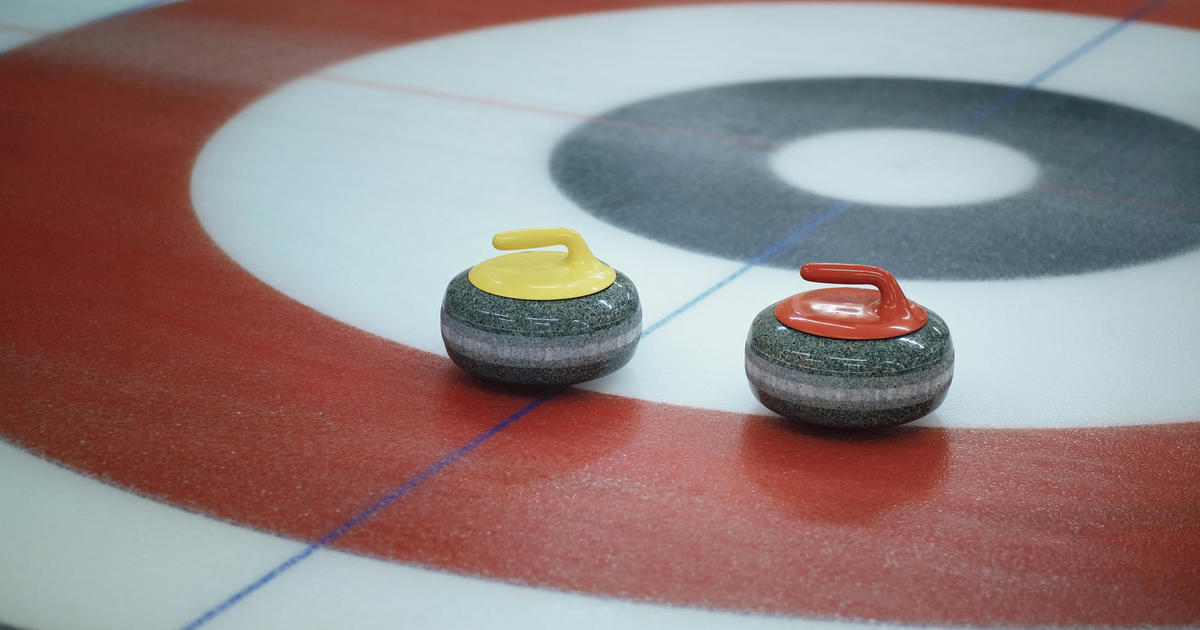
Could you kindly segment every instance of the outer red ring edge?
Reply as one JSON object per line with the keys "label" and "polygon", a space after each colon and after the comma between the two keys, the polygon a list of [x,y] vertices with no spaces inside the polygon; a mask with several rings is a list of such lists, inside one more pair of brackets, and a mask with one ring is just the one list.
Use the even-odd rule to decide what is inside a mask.
{"label": "outer red ring edge", "polygon": [[[207,291],[215,288],[228,295],[228,289],[236,287],[237,298],[249,301],[252,305],[283,314],[283,319],[299,326],[332,348],[349,347],[358,358],[367,357],[367,365],[356,371],[353,366],[338,362],[339,369],[352,370],[355,377],[369,379],[390,366],[419,380],[435,373],[434,383],[468,392],[477,385],[459,382],[456,374],[440,371],[438,361],[422,353],[393,347],[385,342],[357,333],[347,335],[343,325],[333,324],[261,286],[256,281],[236,267],[210,244],[196,225],[186,201],[173,195],[168,188],[151,183],[151,202],[160,202],[173,213],[165,225],[158,215],[129,215],[114,212],[115,224],[97,223],[95,216],[74,215],[84,219],[79,226],[52,222],[65,208],[69,213],[90,208],[103,209],[128,198],[128,191],[122,189],[125,178],[115,177],[98,191],[108,201],[93,205],[72,206],[71,191],[46,178],[58,175],[53,169],[38,168],[42,157],[63,158],[58,147],[77,146],[81,138],[88,140],[88,134],[123,133],[119,114],[97,128],[85,126],[65,145],[55,138],[76,131],[70,122],[29,146],[21,145],[30,129],[12,128],[14,121],[19,124],[28,120],[20,115],[3,120],[21,150],[28,149],[34,156],[27,162],[20,163],[3,181],[5,190],[15,191],[13,203],[3,217],[8,237],[0,251],[7,254],[6,266],[15,273],[3,285],[6,302],[15,306],[6,313],[5,329],[10,331],[7,356],[3,364],[11,389],[4,398],[8,412],[0,429],[15,442],[51,458],[70,462],[73,468],[87,474],[99,475],[103,480],[185,507],[244,522],[236,505],[215,506],[210,502],[218,497],[184,492],[169,480],[138,478],[138,463],[125,456],[109,456],[68,442],[82,436],[104,444],[105,430],[116,439],[107,443],[111,447],[137,443],[136,437],[142,427],[125,426],[117,420],[121,412],[139,414],[139,401],[150,395],[148,388],[159,382],[145,364],[153,359],[154,352],[115,346],[100,338],[71,338],[92,328],[112,333],[132,324],[133,328],[147,326],[153,330],[139,330],[131,337],[146,342],[162,341],[160,333],[178,337],[197,330],[209,349],[221,352],[229,348],[241,348],[250,354],[253,362],[278,371],[281,356],[285,365],[293,355],[308,363],[301,369],[326,375],[339,386],[346,380],[328,372],[331,367],[313,363],[313,353],[302,351],[301,345],[287,342],[295,333],[271,336],[268,323],[253,320],[244,309],[212,308],[211,314],[219,323],[198,323],[192,312],[191,319],[178,319],[191,313],[191,308],[146,308],[144,304],[129,305],[128,301],[157,296],[185,300],[205,299]],[[164,7],[145,14],[125,16],[38,43],[25,50],[0,59],[0,76],[15,80],[16,92],[24,98],[62,94],[61,88],[46,84],[67,75],[74,78],[74,87],[95,88],[83,92],[102,97],[100,105],[121,102],[105,86],[120,85],[138,77],[112,60],[94,76],[80,77],[72,57],[81,43],[95,42],[120,33],[145,35],[147,21],[193,17],[206,14],[239,15],[239,20],[249,24],[265,24],[263,11],[247,2],[240,10],[230,3],[214,1]],[[231,112],[308,64],[308,68],[363,51],[374,44],[395,41],[397,27],[363,25],[363,31],[380,33],[378,37],[347,46],[344,42],[336,43],[323,53],[332,57],[311,58],[258,79],[251,88],[224,85],[212,103],[217,105],[217,113],[197,117],[205,123],[200,129],[213,129]],[[381,548],[361,540],[373,529],[403,528],[410,519],[381,519],[345,542],[348,549],[505,579],[539,584],[536,578],[496,573],[497,565],[477,566],[437,557],[438,547],[426,549],[420,559],[405,555],[404,549]],[[897,438],[904,444],[951,439],[966,444],[1009,438],[1055,441],[1055,436],[1075,435],[1086,441],[1105,443],[1112,440],[1088,431],[1006,432],[966,430],[921,430],[903,435],[919,437]],[[587,394],[577,394],[555,405],[559,412],[576,407],[589,409],[608,419],[628,415],[649,419],[674,414],[692,415],[693,411]],[[1017,611],[993,607],[981,618],[961,615],[963,611],[928,606],[895,610],[887,618],[942,623],[1019,623],[1028,618]],[[1117,432],[1139,443],[1167,445],[1197,436],[1197,422],[1160,427],[1128,427]],[[339,517],[336,506],[333,513],[310,523],[276,522],[266,513],[252,519],[257,527],[312,541]],[[159,86],[133,86],[129,91],[138,114],[153,112],[157,101],[175,103],[180,89],[189,90],[189,85]],[[1038,623],[1126,623],[1130,620],[1115,615],[1098,619],[1082,611],[1040,609],[1032,605]],[[1195,602],[1180,609],[1177,602],[1157,617],[1148,616],[1149,610],[1135,611],[1133,623],[1187,623],[1200,618]],[[790,449],[800,448],[814,456],[818,451],[807,451],[809,445],[820,442],[823,449],[845,450],[846,445],[835,442],[831,447],[827,437],[799,435],[768,429],[772,437],[767,443],[784,440]],[[509,392],[476,391],[467,405],[480,413],[491,413],[517,399]],[[78,431],[68,436],[55,436],[53,422],[78,420],[73,416],[90,408],[108,415],[96,424],[81,422]],[[95,389],[95,379],[88,371],[98,367],[105,378],[114,377],[137,391],[114,396],[112,392]],[[105,303],[103,280],[115,273],[133,274],[118,295],[124,303]],[[544,419],[524,426],[526,444],[530,440],[549,445],[555,428]],[[153,117],[139,117],[141,132],[136,149],[172,142],[153,131]],[[163,233],[167,240],[181,238],[185,256],[166,255],[142,235]],[[178,282],[182,274],[193,280],[212,273],[218,280],[197,283],[200,292],[159,287],[158,281]],[[435,442],[458,443],[475,428],[458,426],[438,426]],[[173,273],[157,278],[139,274],[139,264],[147,261],[181,263],[164,266]],[[805,607],[767,610],[824,616],[848,614],[808,603]],[[229,331],[222,344],[221,315],[246,315],[245,319],[230,319],[251,327],[247,332]],[[558,585],[590,592],[620,593],[620,585],[608,586],[602,582]],[[227,394],[247,404],[255,397],[254,382],[246,389],[228,381]],[[86,106],[73,109],[70,103],[62,107],[41,108],[39,112],[54,117],[67,112],[94,112]],[[116,256],[87,242],[99,233],[108,234]],[[464,479],[476,478],[479,467],[488,468],[493,461],[482,456],[462,473]],[[703,594],[699,592],[676,599],[668,595],[661,601],[679,601],[693,605],[706,605]],[[537,3],[532,2],[513,7],[518,20],[534,17]],[[146,455],[160,472],[170,467],[156,453],[135,451],[129,455]],[[140,217],[144,225],[132,236],[113,230],[133,225],[122,222]],[[293,14],[285,23],[293,27],[299,24],[321,25],[319,17],[309,20]],[[66,400],[68,409],[35,410],[37,402],[51,403]],[[95,168],[105,156],[103,148],[81,160]],[[222,374],[216,364],[201,357],[190,358],[215,374]],[[457,486],[453,481],[430,485],[429,491],[435,494]],[[1190,482],[1176,478],[1161,489],[1168,494],[1179,492],[1178,483]],[[429,502],[412,501],[405,513],[429,508]],[[36,102],[24,101],[10,108],[24,115],[27,107],[36,107]],[[111,167],[92,170],[90,177],[121,172]],[[197,365],[163,365],[167,372],[175,373]],[[78,298],[98,286],[91,303],[79,303]],[[1178,553],[1172,557],[1195,567],[1194,557]],[[279,391],[279,379],[267,379],[268,391]],[[456,29],[443,24],[425,37]],[[463,27],[484,25],[495,18],[486,17]],[[133,187],[144,186],[140,172],[133,177]],[[135,367],[130,371],[110,371],[123,363]],[[419,456],[413,456],[404,467],[421,465]],[[72,260],[86,261],[92,272],[73,264]],[[295,400],[305,398],[301,389],[289,392]],[[209,411],[222,408],[218,401],[208,400]],[[858,609],[851,616],[882,614]],[[85,312],[75,314],[63,309],[73,305]],[[763,424],[758,420],[745,426],[755,431]],[[310,14],[321,16],[321,9],[314,2]],[[91,359],[72,353],[82,347]],[[81,233],[78,227],[108,230]],[[200,146],[187,146],[183,153],[194,153]],[[198,434],[196,438],[212,441],[212,435]],[[75,397],[63,398],[60,394],[74,390]],[[504,453],[503,440],[492,450]],[[32,175],[31,180],[16,182],[21,175]],[[74,325],[70,329],[53,325],[57,322]],[[188,396],[203,395],[194,388],[190,388]],[[665,596],[643,593],[653,601]],[[662,441],[654,441],[653,448],[664,448]],[[987,452],[976,446],[963,451]],[[369,457],[373,449],[363,448],[364,456]],[[583,10],[600,9],[602,2]],[[161,98],[155,98],[159,91],[170,92]],[[56,98],[49,102],[62,105],[62,99]],[[372,485],[358,486],[369,493]],[[186,416],[190,409],[175,409]],[[131,338],[122,332],[120,342]],[[70,377],[64,382],[54,383],[63,376]],[[71,402],[83,403],[83,407],[74,407]],[[711,601],[707,605],[728,606]],[[501,464],[512,459],[497,458]],[[193,462],[204,467],[203,459]],[[333,403],[322,408],[336,409]],[[1162,467],[1162,457],[1154,460]],[[102,357],[95,352],[108,350]],[[68,168],[74,163],[67,157]],[[280,427],[296,428],[286,423]],[[92,75],[90,68],[82,74]]]}

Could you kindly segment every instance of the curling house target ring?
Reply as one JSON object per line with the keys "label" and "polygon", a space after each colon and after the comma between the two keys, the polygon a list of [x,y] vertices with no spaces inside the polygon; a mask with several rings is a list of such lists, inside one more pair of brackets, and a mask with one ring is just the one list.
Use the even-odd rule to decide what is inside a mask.
{"label": "curling house target ring", "polygon": [[[818,135],[853,131],[866,127],[907,129],[913,155],[891,155],[877,131],[870,152],[858,150],[867,165],[861,169],[856,189],[840,174],[810,167],[796,177],[817,177],[817,186],[837,184],[855,203],[811,238],[763,263],[792,270],[810,261],[849,260],[879,266],[905,278],[948,280],[992,280],[1078,274],[1154,261],[1186,253],[1200,246],[1200,208],[1186,210],[1190,200],[1200,199],[1200,179],[1188,175],[1200,158],[1200,130],[1173,121],[1109,103],[1037,90],[1027,92],[1000,113],[971,128],[968,135],[950,135],[980,109],[1005,99],[1014,87],[968,82],[856,77],[734,84],[653,98],[607,112],[571,133],[556,149],[551,164],[556,182],[577,204],[605,220],[665,244],[743,261],[752,259],[780,235],[817,216],[836,200],[824,191],[795,186],[774,169],[770,160],[796,138],[816,137],[823,155],[808,155],[808,163],[830,165],[839,159],[838,148]],[[901,169],[880,184],[870,171],[871,159],[936,160],[926,153],[945,149],[951,138],[960,145],[941,160],[968,171],[932,182],[932,203],[903,197],[916,176]],[[1146,200],[1141,207],[1128,201],[1064,196],[1053,190],[1105,190],[1116,182],[1130,198]],[[705,131],[706,136],[645,132],[682,120]],[[943,130],[940,145],[913,130]],[[711,139],[749,135],[752,142],[718,142]]]}
{"label": "curling house target ring", "polygon": [[[0,253],[5,319],[0,431],[7,446],[0,450],[6,476],[27,461],[58,481],[31,474],[9,487],[2,551],[11,579],[0,592],[4,613],[47,605],[19,627],[86,627],[118,615],[141,620],[121,627],[176,627],[211,609],[219,626],[346,625],[358,614],[382,624],[483,611],[474,625],[547,619],[660,627],[666,617],[688,626],[905,623],[944,626],[1185,626],[1200,620],[1198,434],[1190,332],[1156,327],[1177,311],[1145,312],[1168,295],[1198,296],[1186,255],[1115,271],[1014,282],[906,282],[905,288],[954,322],[955,344],[975,358],[932,423],[974,422],[1021,429],[913,427],[857,438],[791,430],[762,416],[719,410],[745,398],[739,345],[710,323],[744,321],[769,300],[797,291],[792,271],[754,268],[655,331],[633,365],[592,387],[629,393],[622,397],[571,388],[531,410],[529,396],[473,383],[443,357],[347,326],[420,335],[436,330],[436,302],[445,281],[484,247],[460,236],[540,222],[553,207],[623,266],[645,270],[647,320],[657,321],[741,268],[734,262],[655,244],[582,213],[554,188],[545,163],[555,144],[586,118],[640,100],[708,87],[808,76],[861,76],[878,69],[879,50],[862,44],[873,34],[940,44],[895,48],[893,73],[1018,85],[1114,23],[1049,13],[891,5],[761,5],[627,12],[469,32],[354,61],[362,77],[318,68],[399,42],[561,12],[560,3],[526,0],[505,5],[462,5],[448,16],[422,2],[359,12],[316,1],[196,1],[95,23],[0,57],[0,84],[19,86],[0,124],[19,158],[6,163]],[[1047,85],[1193,124],[1196,87],[1173,74],[1196,66],[1196,32],[1137,24],[1071,64]],[[757,44],[792,42],[807,22],[821,54],[782,57]],[[478,71],[497,34],[534,55]],[[1104,69],[1147,65],[1149,55],[1186,62],[1111,82]],[[701,41],[741,45],[747,53],[694,60]],[[616,42],[596,59],[573,47],[588,32]],[[229,201],[250,223],[222,223],[204,204]],[[1060,326],[1064,295],[1092,316]],[[997,320],[1030,335],[987,343]],[[240,143],[229,173],[212,163],[217,151]],[[146,590],[130,588],[106,561],[144,577]],[[195,221],[189,184],[204,222],[227,250],[218,248]],[[646,402],[686,391],[695,407]],[[557,73],[554,91],[516,79]],[[22,495],[44,498],[56,516],[44,519]],[[689,45],[641,58],[653,41]],[[241,125],[279,131],[264,145]],[[218,64],[209,32],[215,18],[222,27]],[[301,198],[285,194],[297,177],[311,179]],[[261,159],[281,160],[282,173],[251,168]],[[414,230],[431,224],[444,238],[415,239]],[[298,108],[273,108],[274,98],[300,96]],[[1046,429],[1060,423],[1142,425]],[[369,509],[399,490],[410,492],[376,512]],[[158,546],[139,534],[149,528],[169,541]],[[975,51],[946,67],[946,51]],[[142,606],[121,606],[131,591],[143,594]],[[558,44],[531,37],[557,27]],[[669,370],[708,362],[707,372]],[[42,529],[64,534],[47,544]]]}
{"label": "curling house target ring", "polygon": [[[206,230],[235,261],[287,295],[354,326],[429,352],[443,354],[436,311],[446,282],[465,265],[487,255],[489,235],[515,227],[569,225],[639,284],[647,327],[732,273],[748,258],[819,210],[810,204],[798,213],[788,200],[814,198],[770,175],[764,154],[801,128],[821,133],[880,121],[951,129],[1067,51],[1043,45],[1013,46],[1031,28],[1058,33],[1047,41],[1082,41],[1103,29],[1094,18],[985,9],[873,5],[856,8],[856,29],[838,28],[845,6],[804,4],[700,7],[639,11],[638,32],[615,39],[597,34],[625,29],[632,13],[595,14],[484,29],[379,52],[292,82],[250,106],[216,133],[197,160],[191,187],[197,213]],[[1038,147],[1039,181],[1063,190],[1032,189],[975,207],[902,212],[874,207],[852,208],[770,262],[782,268],[758,267],[647,338],[628,367],[582,387],[647,400],[743,413],[767,413],[748,393],[739,356],[745,324],[761,306],[796,292],[799,262],[852,258],[894,270],[914,297],[946,315],[961,349],[955,385],[940,410],[921,423],[948,426],[1084,426],[1181,421],[1200,411],[1185,370],[1162,374],[1154,367],[1190,361],[1177,335],[1200,335],[1173,325],[1182,315],[1171,307],[1135,314],[1135,304],[1196,284],[1193,212],[1149,197],[1147,207],[1126,206],[1121,194],[1095,189],[1123,179],[1079,180],[1094,165],[1091,156],[1053,156],[1055,140],[1084,141],[1089,127],[1064,131],[1058,108],[1145,123],[1179,155],[1189,155],[1200,113],[1173,98],[1187,71],[1178,64],[1163,66],[1145,39],[1186,54],[1188,38],[1165,28],[1135,24],[1109,45],[1124,59],[1112,80],[1122,91],[1101,90],[1087,77],[1088,57],[970,132],[1017,148]],[[951,59],[922,44],[935,31],[952,43],[985,15],[990,26]],[[1112,349],[1097,342],[1126,316],[1141,320],[1139,344]],[[798,91],[824,96],[792,118],[768,114],[785,102],[770,95]],[[755,55],[729,57],[710,44],[715,34],[754,41]],[[880,52],[875,32],[915,33]],[[635,72],[613,72],[614,62],[629,55],[644,60]],[[412,233],[441,235],[425,248],[402,246]],[[1156,234],[1143,252],[1120,230]],[[689,146],[697,151],[684,170],[671,157]],[[848,92],[859,98],[841,110],[829,104]],[[1043,276],[988,284],[971,278]],[[1072,317],[1070,331],[1038,324]],[[1033,138],[1022,126],[1026,119],[1047,128]],[[993,47],[1006,50],[1006,64],[990,64]],[[482,77],[474,68],[482,57],[493,71]],[[572,63],[547,64],[545,49]],[[1113,151],[1107,170],[1128,165]],[[634,116],[628,121],[606,119],[613,110]],[[1097,372],[1090,379],[1077,376],[1079,364]],[[1191,161],[1164,161],[1176,173]],[[709,104],[677,111],[676,102]],[[619,143],[621,133],[636,136],[634,145]],[[625,207],[628,195],[651,201]],[[1101,314],[1099,318],[1073,318],[1075,311]],[[627,220],[602,208],[625,208]]]}

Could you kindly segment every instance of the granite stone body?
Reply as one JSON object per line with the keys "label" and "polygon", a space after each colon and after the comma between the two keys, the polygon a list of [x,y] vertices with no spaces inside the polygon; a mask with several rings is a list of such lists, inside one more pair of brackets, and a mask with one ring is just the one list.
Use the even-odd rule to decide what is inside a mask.
{"label": "granite stone body", "polygon": [[441,332],[449,357],[462,369],[482,379],[525,385],[561,385],[582,382],[613,372],[631,359],[640,337],[642,313],[636,288],[628,277],[618,271],[614,283],[602,291],[586,296],[556,300],[528,300],[503,297],[484,292],[470,283],[467,270],[456,276],[448,285],[441,310]]}
{"label": "granite stone body", "polygon": [[865,428],[891,426],[913,421],[929,413],[941,403],[951,383],[954,353],[948,327],[940,317],[926,309],[930,320],[919,329],[899,337],[868,340],[851,340],[827,338],[792,329],[778,321],[772,304],[754,319],[748,334],[745,352],[745,368],[753,393],[768,408],[790,419],[825,427]]}

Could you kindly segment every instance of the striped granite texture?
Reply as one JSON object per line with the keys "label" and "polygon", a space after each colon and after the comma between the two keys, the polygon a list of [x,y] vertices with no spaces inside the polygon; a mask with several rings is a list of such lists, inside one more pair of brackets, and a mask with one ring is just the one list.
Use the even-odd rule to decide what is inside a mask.
{"label": "striped granite texture", "polygon": [[526,300],[503,297],[484,292],[470,283],[467,270],[456,276],[447,288],[441,312],[441,331],[448,355],[460,367],[472,375],[487,380],[526,385],[565,385],[593,379],[617,370],[631,359],[640,338],[642,313],[636,288],[628,277],[618,272],[614,283],[604,290],[587,296],[558,300]]}
{"label": "striped granite texture", "polygon": [[952,381],[954,353],[948,327],[940,317],[927,309],[929,320],[922,328],[903,336],[871,340],[850,340],[826,338],[795,330],[781,323],[774,315],[774,304],[754,318],[748,335],[745,352],[745,368],[753,393],[768,408],[792,420],[827,427],[856,428],[884,427],[913,421],[929,413],[941,403]]}

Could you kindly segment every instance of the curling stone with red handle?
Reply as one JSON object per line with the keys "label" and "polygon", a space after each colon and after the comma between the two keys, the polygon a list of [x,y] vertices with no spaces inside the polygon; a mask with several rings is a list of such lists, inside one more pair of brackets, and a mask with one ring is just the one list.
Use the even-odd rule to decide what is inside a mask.
{"label": "curling stone with red handle", "polygon": [[752,323],[745,347],[745,369],[753,392],[764,406],[790,419],[808,424],[844,428],[873,428],[907,423],[928,414],[942,402],[952,380],[954,354],[948,326],[938,315],[907,299],[892,275],[881,268],[855,264],[815,263],[802,266],[801,275],[812,282],[874,285],[877,289],[842,287],[820,289],[797,294],[761,311]]}

